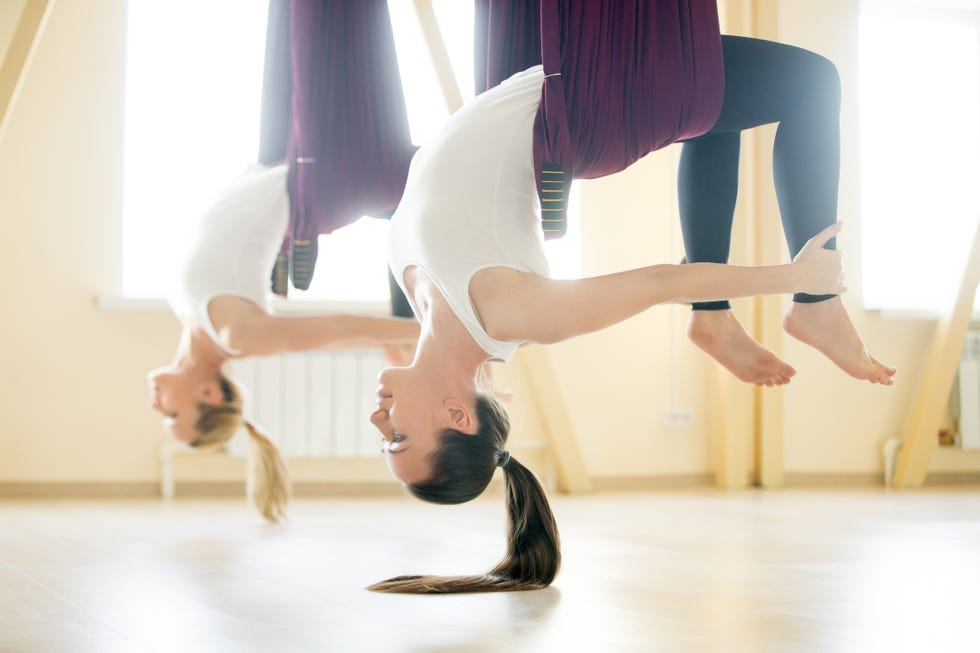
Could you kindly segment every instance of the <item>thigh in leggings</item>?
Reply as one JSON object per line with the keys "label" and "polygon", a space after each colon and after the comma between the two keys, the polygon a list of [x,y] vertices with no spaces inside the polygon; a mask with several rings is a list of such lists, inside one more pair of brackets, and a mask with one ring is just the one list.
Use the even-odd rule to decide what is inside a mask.
{"label": "thigh in leggings", "polygon": [[[773,156],[774,181],[784,230],[791,255],[795,256],[809,238],[836,221],[839,174],[839,127],[840,83],[836,68],[829,60],[806,50],[783,44],[741,37],[723,36],[726,88],[721,113],[714,127],[706,134],[683,144],[678,181],[681,220],[687,258],[691,262],[727,262],[737,189],[740,131],[769,123],[778,123]],[[795,295],[795,301],[820,301],[830,296]],[[694,308],[728,308],[728,302],[701,303]]]}

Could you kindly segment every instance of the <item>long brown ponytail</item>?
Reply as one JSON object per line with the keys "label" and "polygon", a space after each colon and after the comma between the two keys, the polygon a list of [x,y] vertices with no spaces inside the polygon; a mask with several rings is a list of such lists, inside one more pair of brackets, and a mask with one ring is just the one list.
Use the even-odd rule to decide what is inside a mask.
{"label": "long brown ponytail", "polygon": [[543,489],[532,472],[502,449],[509,433],[509,420],[500,404],[490,396],[482,395],[477,399],[476,410],[480,426],[477,434],[469,435],[450,430],[443,433],[439,448],[433,458],[433,473],[429,480],[407,488],[417,497],[437,503],[461,503],[478,496],[489,483],[496,466],[502,466],[505,475],[508,527],[507,552],[502,561],[487,573],[475,576],[399,576],[372,585],[368,589],[379,592],[429,594],[477,592],[516,591],[544,588],[554,580],[560,566],[560,544],[557,526]]}

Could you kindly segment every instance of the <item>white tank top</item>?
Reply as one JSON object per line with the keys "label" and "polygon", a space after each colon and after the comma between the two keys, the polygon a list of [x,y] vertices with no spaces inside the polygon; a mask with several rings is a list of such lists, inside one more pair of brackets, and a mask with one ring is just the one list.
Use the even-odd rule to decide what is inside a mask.
{"label": "white tank top", "polygon": [[288,227],[289,205],[286,181],[288,169],[285,164],[269,168],[257,164],[250,167],[219,195],[209,209],[205,211],[188,241],[188,248],[179,266],[168,300],[175,313],[182,322],[200,325],[220,349],[233,356],[241,352],[223,348],[208,313],[210,299],[225,295],[239,297],[252,302],[267,311],[271,271]]}
{"label": "white tank top", "polygon": [[[539,218],[539,203],[535,182],[533,156],[533,126],[540,99],[544,76],[540,65],[515,75],[472,100],[450,117],[443,129],[415,154],[410,169],[403,198],[392,218],[389,235],[389,264],[395,278],[405,292],[404,269],[415,264],[432,279],[470,335],[493,360],[507,361],[522,342],[491,339],[476,314],[469,295],[469,283],[476,272],[491,267],[505,267],[549,276]],[[406,291],[416,317],[421,317],[412,296]]]}

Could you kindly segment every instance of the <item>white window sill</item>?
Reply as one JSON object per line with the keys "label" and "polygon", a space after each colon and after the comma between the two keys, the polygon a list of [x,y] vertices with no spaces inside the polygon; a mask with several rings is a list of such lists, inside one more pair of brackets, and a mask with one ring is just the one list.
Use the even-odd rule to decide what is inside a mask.
{"label": "white window sill", "polygon": [[[949,311],[930,310],[922,309],[883,309],[867,308],[866,311],[870,313],[876,314],[885,319],[892,320],[897,320],[936,321],[948,315]],[[974,311],[971,317],[971,322],[975,323],[980,322],[980,309]]]}
{"label": "white window sill", "polygon": [[[274,298],[271,302],[272,314],[284,315],[319,314],[353,314],[385,317],[390,316],[390,304],[386,301],[342,301],[320,300],[293,300]],[[96,306],[100,309],[108,311],[170,311],[168,303],[163,298],[136,298],[117,295],[97,295],[94,299]]]}

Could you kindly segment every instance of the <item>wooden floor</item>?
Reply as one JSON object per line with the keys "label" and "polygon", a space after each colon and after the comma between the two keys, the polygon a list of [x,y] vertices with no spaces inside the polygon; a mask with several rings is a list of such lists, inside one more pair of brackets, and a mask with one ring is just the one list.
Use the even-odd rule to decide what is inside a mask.
{"label": "wooden floor", "polygon": [[772,652],[980,651],[980,489],[909,491],[753,491],[727,494],[708,490],[557,498],[554,503],[564,542],[564,568],[553,587],[539,592],[442,597],[382,596],[362,589],[373,581],[405,572],[463,573],[481,571],[495,564],[503,547],[503,503],[500,495],[457,507],[435,507],[409,499],[298,500],[290,525],[272,528],[257,522],[239,501],[0,501],[0,652],[160,651],[184,653],[326,651],[561,651]]}

